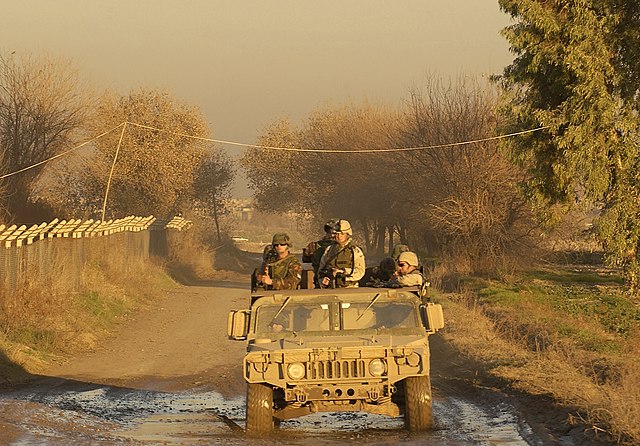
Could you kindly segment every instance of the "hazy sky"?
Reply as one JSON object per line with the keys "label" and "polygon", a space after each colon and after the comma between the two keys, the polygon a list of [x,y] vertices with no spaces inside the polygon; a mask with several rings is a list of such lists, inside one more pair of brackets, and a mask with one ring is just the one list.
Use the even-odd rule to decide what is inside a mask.
{"label": "hazy sky", "polygon": [[[97,88],[109,88],[124,93],[138,87],[166,89],[180,99],[198,106],[204,113],[216,139],[252,143],[263,128],[278,117],[288,117],[296,123],[318,106],[363,101],[397,104],[412,85],[419,85],[427,73],[445,76],[492,74],[500,72],[512,59],[506,41],[498,34],[510,19],[500,11],[496,0],[154,0],[0,0],[0,50],[19,53],[46,53],[71,59],[79,66],[82,76]],[[236,155],[239,149],[228,147],[229,152]]]}

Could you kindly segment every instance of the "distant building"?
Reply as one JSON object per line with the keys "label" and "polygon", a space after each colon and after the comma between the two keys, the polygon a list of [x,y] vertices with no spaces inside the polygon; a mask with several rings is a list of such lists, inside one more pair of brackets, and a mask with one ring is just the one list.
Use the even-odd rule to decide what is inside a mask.
{"label": "distant building", "polygon": [[248,222],[252,220],[254,213],[254,211],[253,207],[242,207],[241,212],[241,221],[243,221]]}

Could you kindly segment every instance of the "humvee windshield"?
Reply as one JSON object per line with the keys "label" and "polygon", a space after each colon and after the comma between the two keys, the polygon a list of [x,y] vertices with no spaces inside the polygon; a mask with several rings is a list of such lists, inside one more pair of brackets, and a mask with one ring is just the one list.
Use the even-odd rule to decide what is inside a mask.
{"label": "humvee windshield", "polygon": [[378,300],[374,298],[370,301],[339,301],[315,302],[292,301],[283,306],[274,304],[262,305],[256,310],[256,333],[293,332],[305,332],[383,329],[388,328],[402,328],[406,329],[417,328],[421,326],[416,304],[413,300]]}

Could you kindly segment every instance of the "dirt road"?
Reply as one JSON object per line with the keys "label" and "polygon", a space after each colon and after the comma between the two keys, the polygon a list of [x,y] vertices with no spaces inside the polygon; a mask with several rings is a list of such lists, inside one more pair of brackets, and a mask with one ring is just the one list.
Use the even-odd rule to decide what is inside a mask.
{"label": "dirt road", "polygon": [[[229,341],[226,336],[227,313],[230,309],[246,307],[248,294],[246,284],[227,282],[200,286],[180,287],[158,301],[158,306],[139,313],[123,323],[97,351],[74,358],[66,364],[52,367],[26,385],[4,390],[0,396],[0,444],[43,444],[47,445],[90,444],[271,444],[275,439],[248,440],[243,434],[245,385],[241,367],[245,347],[242,342]],[[432,337],[432,364],[436,431],[414,436],[403,429],[403,421],[369,414],[316,414],[282,423],[277,435],[279,444],[337,444],[366,442],[371,444],[506,445],[565,445],[592,444],[579,428],[572,428],[564,423],[568,412],[543,399],[511,394],[499,384],[483,379],[479,367],[465,361],[437,337]]]}
{"label": "dirt road", "polygon": [[62,366],[51,368],[46,372],[50,375],[110,385],[152,390],[185,390],[200,387],[223,390],[227,394],[244,392],[241,363],[246,347],[240,342],[230,342],[227,338],[227,317],[230,309],[248,307],[248,289],[242,289],[246,284],[223,283],[216,287],[206,286],[181,287],[159,301],[155,309],[138,314],[127,321],[118,331],[117,335],[109,340],[96,352],[79,357]]}

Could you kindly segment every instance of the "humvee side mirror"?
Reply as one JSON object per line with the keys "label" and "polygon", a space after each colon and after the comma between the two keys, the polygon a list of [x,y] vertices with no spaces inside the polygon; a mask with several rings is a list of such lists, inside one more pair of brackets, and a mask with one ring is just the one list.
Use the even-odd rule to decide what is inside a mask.
{"label": "humvee side mirror", "polygon": [[229,339],[238,340],[246,340],[249,329],[249,310],[234,310],[229,313],[228,320],[228,335]]}
{"label": "humvee side mirror", "polygon": [[442,305],[429,302],[428,303],[420,305],[420,310],[423,321],[427,330],[435,332],[444,327],[444,319]]}

